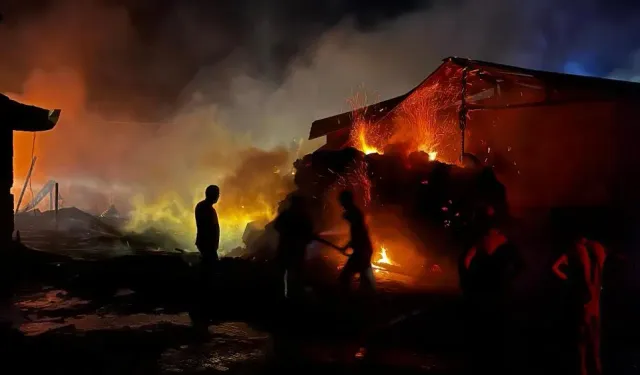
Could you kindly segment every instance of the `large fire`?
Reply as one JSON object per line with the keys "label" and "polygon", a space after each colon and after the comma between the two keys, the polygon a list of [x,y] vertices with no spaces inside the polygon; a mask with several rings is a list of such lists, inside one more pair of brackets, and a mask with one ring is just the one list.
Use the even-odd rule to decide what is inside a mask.
{"label": "large fire", "polygon": [[[354,125],[351,131],[351,145],[368,154],[382,154],[387,146],[394,144],[407,144],[407,152],[420,151],[427,153],[430,160],[435,160],[443,154],[448,132],[456,131],[447,118],[443,119],[438,114],[456,100],[452,94],[459,92],[457,87],[446,87],[441,84],[431,84],[418,88],[397,108],[379,123],[369,123],[364,113],[355,111]],[[248,223],[255,222],[264,225],[275,217],[277,205],[291,189],[283,187],[280,177],[273,179],[261,176],[273,173],[262,167],[259,176],[245,173],[244,179],[230,187],[222,183],[222,197],[217,207],[221,228],[221,256],[242,245],[242,237]],[[151,228],[170,233],[186,250],[193,250],[196,231],[193,209],[201,197],[204,186],[199,186],[193,194],[179,194],[168,187],[168,193],[154,197],[142,194],[131,199],[132,207],[128,229],[140,232]],[[371,183],[366,164],[360,162],[348,175],[338,177],[340,188],[351,187],[367,206],[372,200]],[[17,157],[16,173],[20,176],[25,175],[31,152],[33,139],[31,134],[16,134],[16,145],[27,157]],[[392,258],[389,248],[383,245],[378,247],[373,263],[376,269],[398,265]],[[283,170],[288,170],[285,163],[275,163]],[[183,181],[173,181],[169,185],[186,183]],[[257,180],[261,180],[254,186],[248,186],[248,180],[253,184]],[[37,155],[40,142],[35,145]],[[402,247],[394,250],[399,255]],[[190,181],[187,186],[196,186]],[[292,173],[285,172],[290,178]]]}
{"label": "large fire", "polygon": [[[396,146],[395,148],[403,151],[406,155],[418,151],[425,153],[431,161],[454,162],[449,153],[443,153],[457,135],[457,119],[449,109],[455,108],[455,104],[459,97],[459,88],[453,79],[449,82],[425,83],[416,89],[396,108],[376,121],[369,121],[367,110],[366,96],[358,94],[351,99],[353,125],[350,134],[350,146],[354,147],[366,154],[383,154],[388,146]],[[365,165],[358,165],[343,178],[338,178],[338,185],[342,188],[350,188],[356,191],[362,189],[363,202],[366,207],[371,201],[371,181],[366,172],[367,168],[366,163],[361,163]],[[390,257],[388,248],[384,245],[380,245],[372,263],[373,268],[378,272],[390,269],[390,266],[399,266]],[[443,160],[438,159],[443,154]]]}

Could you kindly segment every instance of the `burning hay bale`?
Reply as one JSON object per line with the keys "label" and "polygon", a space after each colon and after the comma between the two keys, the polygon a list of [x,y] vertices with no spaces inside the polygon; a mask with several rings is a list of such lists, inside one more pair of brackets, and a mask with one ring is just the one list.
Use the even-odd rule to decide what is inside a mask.
{"label": "burning hay bale", "polygon": [[[379,252],[374,257],[374,268],[397,272],[405,271],[409,274],[441,271],[442,262],[454,262],[460,249],[472,234],[475,211],[480,207],[492,206],[497,217],[505,217],[507,210],[505,189],[489,168],[464,168],[435,161],[428,153],[416,152],[407,155],[402,152],[386,148],[383,155],[375,153],[367,154],[352,148],[336,151],[320,150],[297,161],[295,182],[298,189],[292,194],[300,194],[309,198],[312,215],[317,232],[341,233],[344,241],[347,230],[336,201],[339,191],[348,189],[354,192],[359,204],[368,213],[372,239]],[[264,254],[264,249],[250,249],[249,253]]]}

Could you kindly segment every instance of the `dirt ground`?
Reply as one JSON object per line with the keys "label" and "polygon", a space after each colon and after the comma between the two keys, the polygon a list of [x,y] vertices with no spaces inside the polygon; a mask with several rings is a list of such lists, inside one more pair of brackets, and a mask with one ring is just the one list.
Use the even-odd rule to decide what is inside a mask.
{"label": "dirt ground", "polygon": [[[3,353],[5,368],[16,370],[6,373],[131,375],[136,374],[258,374],[297,370],[306,373],[371,373],[390,374],[409,373],[454,374],[464,373],[465,353],[460,298],[454,294],[386,292],[383,285],[376,306],[356,307],[352,304],[285,306],[276,318],[260,319],[260,311],[253,311],[254,319],[216,321],[209,328],[210,335],[205,338],[195,335],[187,312],[167,305],[152,304],[129,290],[119,290],[113,298],[101,301],[78,298],[66,291],[44,286],[32,286],[18,294],[15,304],[24,318],[18,330],[4,337]],[[505,353],[500,353],[512,374],[570,373],[570,343],[562,332],[561,314],[541,308],[534,311],[530,300],[514,302],[506,339],[508,343]],[[640,348],[633,328],[638,325],[622,324],[622,316],[610,308],[605,319],[604,359],[609,373],[622,374],[640,373],[636,365],[640,359]]]}
{"label": "dirt ground", "polygon": [[[155,255],[94,262],[44,262],[50,266],[30,269],[29,280],[21,284],[14,299],[16,330],[2,332],[0,349],[4,374],[94,374],[115,375],[162,374],[256,374],[294,371],[307,374],[400,374],[404,373],[461,374],[466,372],[467,349],[465,345],[464,304],[456,290],[416,288],[378,274],[378,293],[374,301],[336,294],[333,277],[324,285],[315,285],[303,303],[292,305],[279,300],[278,283],[265,265],[236,261],[227,261],[226,277],[218,280],[218,288],[204,295],[188,276],[190,271],[171,258]],[[566,296],[561,284],[550,284],[530,293],[514,295],[506,322],[505,351],[495,353],[511,374],[571,374],[576,346],[571,342],[569,317],[566,313]],[[640,307],[635,290],[606,289],[602,292],[604,369],[611,374],[638,374],[640,362]],[[211,303],[213,314],[208,337],[197,335],[190,325],[194,297],[198,301]]]}

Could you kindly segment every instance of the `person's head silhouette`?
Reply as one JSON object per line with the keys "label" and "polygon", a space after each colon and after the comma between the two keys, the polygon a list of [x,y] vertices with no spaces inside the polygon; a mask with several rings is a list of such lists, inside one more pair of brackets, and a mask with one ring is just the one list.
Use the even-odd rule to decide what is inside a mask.
{"label": "person's head silhouette", "polygon": [[205,193],[205,200],[210,203],[213,204],[217,203],[219,199],[220,195],[220,190],[218,186],[216,185],[211,185],[206,188]]}
{"label": "person's head silhouette", "polygon": [[355,205],[354,196],[352,192],[348,190],[345,190],[340,193],[339,197],[339,201],[342,206],[347,210],[352,208],[356,206]]}
{"label": "person's head silhouette", "polygon": [[297,211],[304,209],[306,206],[306,200],[303,196],[296,194],[297,195],[292,195],[290,198],[290,208],[293,210],[299,210]]}

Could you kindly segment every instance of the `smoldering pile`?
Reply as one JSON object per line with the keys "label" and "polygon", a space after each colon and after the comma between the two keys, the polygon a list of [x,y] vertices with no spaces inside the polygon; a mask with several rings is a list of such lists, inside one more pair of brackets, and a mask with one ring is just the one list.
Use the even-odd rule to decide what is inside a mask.
{"label": "smoldering pile", "polygon": [[75,207],[68,207],[41,212],[37,210],[18,213],[15,217],[16,238],[23,244],[30,248],[55,254],[86,259],[105,259],[116,256],[127,255],[143,252],[165,252],[172,253],[181,246],[170,234],[151,228],[141,233],[132,233],[126,229],[126,219],[106,216],[96,216]]}
{"label": "smoldering pile", "polygon": [[[421,244],[416,248],[429,249],[429,257],[457,257],[457,252],[474,233],[474,214],[481,208],[491,206],[497,219],[505,218],[507,214],[506,193],[504,187],[497,179],[492,169],[477,165],[462,167],[431,160],[427,153],[415,152],[408,155],[400,150],[385,150],[384,154],[365,154],[353,148],[348,148],[337,151],[319,150],[296,161],[295,191],[291,193],[306,197],[316,230],[320,233],[336,229],[335,200],[339,191],[348,189],[354,192],[360,206],[372,217],[379,216],[391,211],[399,213],[402,222]],[[273,257],[273,229],[269,224],[262,236],[246,236],[249,257],[263,259]],[[397,225],[383,221],[377,225]],[[286,200],[281,206],[286,207]]]}

